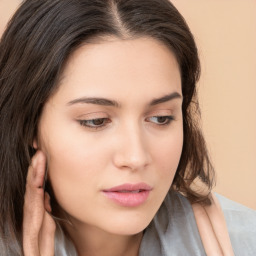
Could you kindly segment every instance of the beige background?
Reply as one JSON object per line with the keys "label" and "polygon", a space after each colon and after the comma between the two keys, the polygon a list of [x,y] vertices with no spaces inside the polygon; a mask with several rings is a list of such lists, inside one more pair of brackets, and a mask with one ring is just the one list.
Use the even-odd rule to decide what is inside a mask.
{"label": "beige background", "polygon": [[6,24],[10,17],[14,12],[14,11],[21,2],[21,0],[0,0],[0,35],[1,35],[6,25]]}
{"label": "beige background", "polygon": [[[215,190],[229,198],[256,209],[256,103],[256,0],[174,0],[172,1],[188,22],[198,44],[202,66],[202,75],[199,86],[204,132],[217,173],[217,185]],[[16,0],[0,0],[0,35],[3,30],[8,19],[20,1]]]}
{"label": "beige background", "polygon": [[199,87],[204,132],[206,137],[217,174],[217,184],[216,191],[234,200],[256,209],[256,87],[256,0],[172,0],[174,4],[186,19],[196,39],[200,53],[200,57],[202,64],[202,75]]}

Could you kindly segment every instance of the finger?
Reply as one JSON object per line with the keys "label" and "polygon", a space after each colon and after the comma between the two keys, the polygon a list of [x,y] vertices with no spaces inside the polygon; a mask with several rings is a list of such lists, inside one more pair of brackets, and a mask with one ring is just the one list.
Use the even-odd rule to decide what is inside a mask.
{"label": "finger", "polygon": [[54,254],[54,240],[55,236],[56,224],[53,219],[49,213],[51,212],[50,199],[49,193],[45,192],[44,203],[45,208],[46,210],[44,214],[44,217],[40,233],[39,244],[40,254],[43,256],[53,256]]}
{"label": "finger", "polygon": [[45,211],[42,225],[39,238],[39,245],[40,255],[43,256],[54,256],[54,241],[55,235],[56,225],[53,219],[50,214],[46,211]]}
{"label": "finger", "polygon": [[51,208],[50,201],[50,197],[48,193],[49,192],[45,192],[45,196],[44,205],[47,212],[51,213],[52,209]]}
{"label": "finger", "polygon": [[27,180],[26,189],[24,200],[24,216],[25,220],[28,219],[31,223],[31,220],[38,220],[38,217],[41,217],[41,222],[42,222],[44,210],[44,192],[42,188],[44,174],[45,170],[44,171],[45,165],[45,158],[42,152],[37,152],[35,156],[33,157],[32,161],[32,165],[29,167],[28,172]]}
{"label": "finger", "polygon": [[44,155],[43,152],[39,151],[34,155],[34,156],[32,159],[31,164],[28,169],[26,184],[28,186],[32,188],[40,188],[43,186],[45,171],[45,167],[46,163],[45,162],[46,160]]}
{"label": "finger", "polygon": [[45,174],[46,160],[44,153],[42,151],[38,151],[32,160],[32,163],[31,174],[27,176],[31,179],[27,181],[36,188],[42,188],[43,186],[44,178]]}
{"label": "finger", "polygon": [[44,216],[45,209],[44,208],[44,192],[42,188],[44,174],[45,170],[44,171],[45,165],[45,158],[42,152],[37,152],[33,158],[32,163],[29,167],[28,171],[26,189],[24,200],[23,219],[23,246],[25,255],[39,255],[38,238],[39,232],[41,228]]}

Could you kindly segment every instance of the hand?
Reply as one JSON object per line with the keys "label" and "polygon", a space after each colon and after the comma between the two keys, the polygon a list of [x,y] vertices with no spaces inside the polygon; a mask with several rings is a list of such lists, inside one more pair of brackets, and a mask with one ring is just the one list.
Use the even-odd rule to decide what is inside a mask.
{"label": "hand", "polygon": [[55,233],[56,225],[52,217],[48,212],[51,212],[50,199],[49,194],[44,192],[43,186],[44,180],[46,161],[45,155],[39,150],[32,159],[32,164],[29,166],[27,178],[26,189],[24,201],[23,215],[23,246],[24,256],[54,256],[54,237]]}

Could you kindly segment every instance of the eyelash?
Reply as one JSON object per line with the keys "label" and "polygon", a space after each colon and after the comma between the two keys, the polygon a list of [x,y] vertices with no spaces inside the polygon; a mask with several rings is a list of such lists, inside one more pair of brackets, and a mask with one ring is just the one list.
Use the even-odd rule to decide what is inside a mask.
{"label": "eyelash", "polygon": [[[106,124],[112,122],[108,119],[110,118],[94,118],[96,119],[84,120],[78,120],[81,126],[84,126],[90,129],[96,130],[104,127]],[[155,119],[163,118],[164,120],[164,122],[162,123],[158,123],[152,122],[155,124],[159,126],[166,126],[170,124],[173,120],[175,120],[173,116],[153,116],[149,118],[146,119],[156,118]],[[95,123],[93,124],[87,124],[90,123],[97,122],[95,121],[100,121],[100,124],[96,125],[98,124],[95,125]],[[146,121],[149,122],[151,121]]]}

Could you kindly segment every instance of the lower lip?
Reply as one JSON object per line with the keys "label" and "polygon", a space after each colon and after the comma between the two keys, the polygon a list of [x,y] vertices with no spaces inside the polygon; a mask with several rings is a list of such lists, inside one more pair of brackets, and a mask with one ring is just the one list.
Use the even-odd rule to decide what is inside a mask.
{"label": "lower lip", "polygon": [[151,190],[147,190],[136,193],[128,192],[129,193],[119,192],[111,192],[103,191],[104,195],[118,204],[122,206],[129,207],[135,207],[143,204],[147,199],[149,195],[150,191]]}

